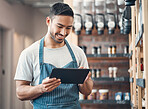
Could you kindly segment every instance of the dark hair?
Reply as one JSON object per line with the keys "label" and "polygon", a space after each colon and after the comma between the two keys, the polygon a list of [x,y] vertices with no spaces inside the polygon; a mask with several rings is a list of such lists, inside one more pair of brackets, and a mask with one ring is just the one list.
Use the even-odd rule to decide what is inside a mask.
{"label": "dark hair", "polygon": [[61,15],[70,16],[74,17],[74,15],[73,11],[69,5],[64,3],[56,3],[53,5],[52,6],[50,9],[50,14],[49,15],[51,18],[56,15]]}

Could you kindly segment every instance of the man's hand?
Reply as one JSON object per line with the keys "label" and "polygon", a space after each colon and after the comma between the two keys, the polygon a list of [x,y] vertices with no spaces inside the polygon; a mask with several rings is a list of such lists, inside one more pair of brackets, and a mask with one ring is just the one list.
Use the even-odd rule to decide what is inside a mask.
{"label": "man's hand", "polygon": [[61,84],[61,80],[60,79],[52,78],[46,77],[48,78],[46,78],[43,80],[41,85],[42,87],[41,86],[41,91],[42,93],[46,92],[50,92],[54,90],[56,88]]}
{"label": "man's hand", "polygon": [[[88,95],[91,93],[93,86],[93,82],[91,78],[91,72],[89,72],[83,84],[79,84],[79,89],[81,93],[87,96]],[[85,67],[80,67],[78,68],[83,69]]]}

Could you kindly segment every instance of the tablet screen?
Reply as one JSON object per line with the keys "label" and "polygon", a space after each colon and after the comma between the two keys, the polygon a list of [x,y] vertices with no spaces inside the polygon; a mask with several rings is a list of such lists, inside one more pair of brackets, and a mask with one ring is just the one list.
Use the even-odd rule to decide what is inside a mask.
{"label": "tablet screen", "polygon": [[54,78],[54,77],[58,79],[61,79],[61,83],[70,84],[83,84],[84,81],[88,74],[90,70],[91,69],[82,69],[68,68],[54,68],[52,71],[51,76],[50,74],[50,78]]}

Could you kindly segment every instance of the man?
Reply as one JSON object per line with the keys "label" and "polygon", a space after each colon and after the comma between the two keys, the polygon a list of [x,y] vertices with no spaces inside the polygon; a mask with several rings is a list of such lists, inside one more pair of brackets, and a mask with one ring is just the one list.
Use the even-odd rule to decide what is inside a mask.
{"label": "man", "polygon": [[50,12],[50,16],[46,18],[46,23],[48,27],[48,30],[46,35],[41,40],[36,42],[29,47],[27,48],[21,53],[16,71],[15,79],[16,81],[16,89],[17,97],[21,100],[32,100],[33,105],[34,109],[69,109],[80,109],[80,103],[78,102],[79,96],[79,91],[86,96],[90,94],[93,87],[93,82],[91,78],[91,73],[88,74],[83,84],[61,84],[61,83],[60,79],[52,78],[48,78],[51,73],[52,69],[57,67],[60,68],[88,68],[88,65],[86,57],[83,51],[78,47],[74,45],[67,42],[65,38],[68,36],[72,29],[74,19],[73,16],[73,12],[71,8],[66,4],[62,3],[56,3],[51,7]]}

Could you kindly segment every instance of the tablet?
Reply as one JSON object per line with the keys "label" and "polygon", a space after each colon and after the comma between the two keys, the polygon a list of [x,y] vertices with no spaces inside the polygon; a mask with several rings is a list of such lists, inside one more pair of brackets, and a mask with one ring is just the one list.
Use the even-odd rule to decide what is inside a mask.
{"label": "tablet", "polygon": [[61,79],[61,83],[70,84],[83,84],[84,81],[88,74],[90,70],[91,69],[82,69],[68,68],[54,68],[52,71],[51,76],[50,74],[50,78],[54,78],[54,77],[58,79]]}

